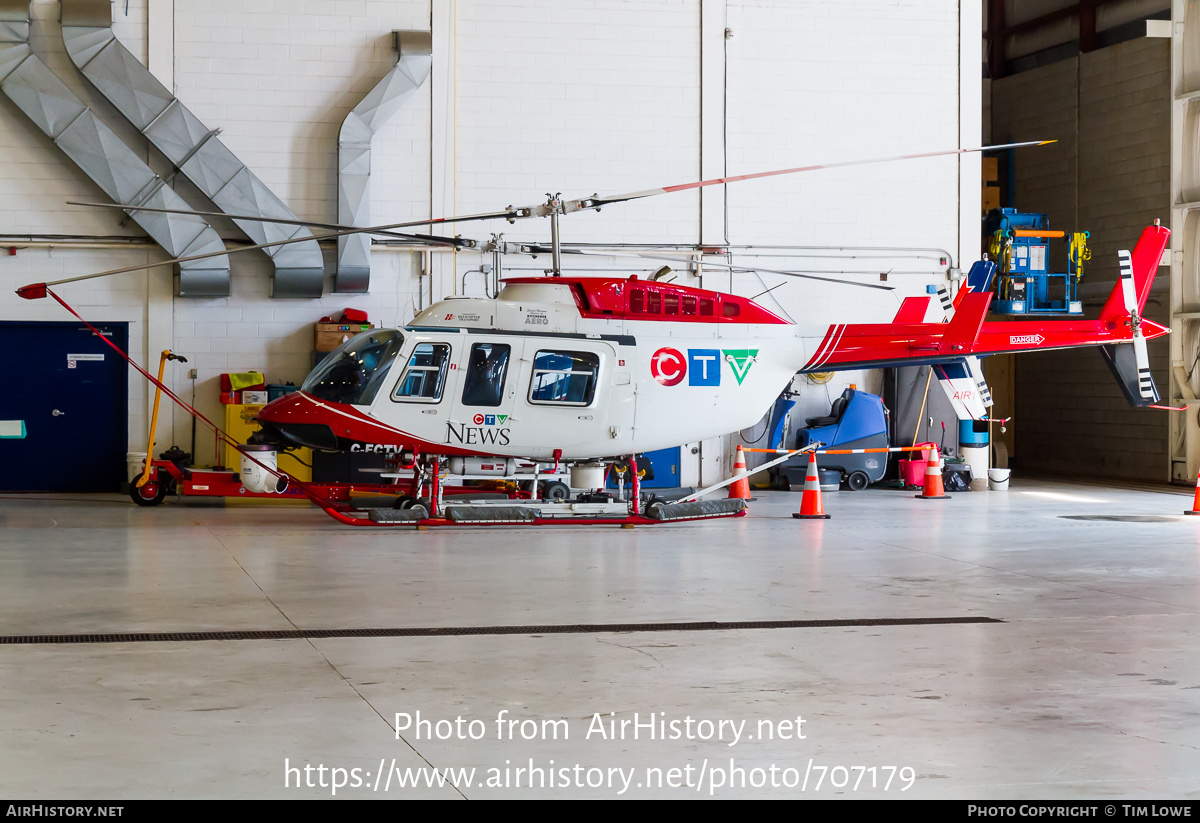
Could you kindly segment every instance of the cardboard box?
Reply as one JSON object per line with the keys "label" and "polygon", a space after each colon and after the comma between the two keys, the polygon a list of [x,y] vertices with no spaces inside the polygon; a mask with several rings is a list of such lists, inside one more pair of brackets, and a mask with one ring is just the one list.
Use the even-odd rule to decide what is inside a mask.
{"label": "cardboard box", "polygon": [[314,351],[333,351],[346,340],[360,333],[374,328],[373,324],[367,323],[316,323],[315,330]]}
{"label": "cardboard box", "polygon": [[996,182],[998,179],[998,157],[982,157],[982,182],[987,183]]}
{"label": "cardboard box", "polygon": [[1000,191],[998,187],[994,186],[985,186],[982,190],[982,211],[986,213],[994,209],[1000,208]]}
{"label": "cardboard box", "polygon": [[255,404],[264,405],[269,402],[269,395],[267,391],[256,391],[246,390],[241,393],[241,400],[243,404]]}

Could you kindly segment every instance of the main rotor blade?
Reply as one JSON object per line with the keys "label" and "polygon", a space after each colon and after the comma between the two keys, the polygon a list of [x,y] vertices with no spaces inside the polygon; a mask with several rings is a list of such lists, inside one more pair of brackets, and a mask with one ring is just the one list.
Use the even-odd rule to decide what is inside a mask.
{"label": "main rotor blade", "polygon": [[[721,268],[733,271],[754,271],[853,286],[882,290],[894,290],[894,287],[820,276],[797,272],[752,266],[728,264],[704,259],[701,266]],[[686,265],[697,262],[693,259],[640,253],[616,253],[564,248],[561,253],[591,256],[635,258],[681,264]],[[538,253],[551,253],[551,248],[543,246],[530,245],[526,247]]]}
{"label": "main rotor blade", "polygon": [[139,211],[209,217],[222,217],[234,220],[312,227],[345,232],[355,232],[385,235],[401,239],[426,241],[463,248],[475,248],[475,241],[458,238],[409,233],[401,233],[383,229],[360,228],[331,223],[295,219],[275,218],[258,215],[242,215],[216,211],[185,210],[116,204],[67,201],[68,205],[121,210],[127,212]]}
{"label": "main rotor blade", "polygon": [[[379,233],[419,226],[497,219],[514,220],[598,208],[608,204],[708,186],[816,170],[921,158],[952,155],[1047,144],[1056,140],[1040,140],[980,147],[829,163],[727,177],[604,197],[595,196],[562,203],[553,197],[546,203],[528,207],[507,207],[502,211],[436,218],[357,228],[345,228],[314,238],[318,240],[362,233]],[[137,265],[34,285],[50,286],[209,258],[227,254],[286,245],[314,239],[310,237],[302,237]],[[253,221],[326,227],[336,225],[252,215],[231,215],[223,213],[122,206],[113,204],[77,204],[122,209],[221,217]],[[894,290],[890,287],[860,283],[786,271],[755,268],[759,271],[884,290]],[[734,270],[748,267],[705,262],[709,265]],[[648,258],[674,262],[687,262],[674,258]],[[448,239],[457,243],[458,238]]]}
{"label": "main rotor blade", "polygon": [[[555,200],[527,207],[508,206],[498,211],[420,220],[358,228],[360,233],[378,233],[411,227],[449,223],[503,219],[513,222],[518,219],[547,216],[556,212],[566,214],[583,210],[598,209],[605,205],[708,186],[825,169],[988,151],[1050,144],[1057,140],[1039,140],[988,146],[826,163],[732,176],[602,197],[598,195],[561,202]],[[184,211],[143,207],[138,210],[188,214],[254,221],[345,229],[349,227],[305,221],[266,217],[261,215],[233,215],[220,212]],[[108,204],[70,203],[74,205],[96,206],[134,210],[130,207]]]}
{"label": "main rotor blade", "polygon": [[[349,235],[361,233],[362,229],[349,229],[316,236],[307,236],[299,237],[201,254],[143,263],[110,270],[24,286],[18,289],[17,293],[22,296],[42,297],[46,287],[137,271],[146,270],[179,263],[212,258],[228,254],[275,247],[316,240],[324,240]],[[40,293],[33,287],[40,287]]]}
{"label": "main rotor blade", "polygon": [[144,211],[213,217],[218,217],[264,223],[275,223],[345,229],[347,234],[353,228],[353,232],[382,234],[397,229],[428,225],[496,219],[507,219],[511,222],[517,219],[545,215],[531,213],[545,207],[517,208],[510,206],[501,211],[411,221],[367,227],[348,227],[337,224],[326,224],[310,221],[269,217],[262,215],[239,215],[220,212],[189,210],[176,210],[160,208],[125,206],[117,204],[103,204],[68,201],[68,204],[92,207],[115,208],[130,211]]}
{"label": "main rotor blade", "polygon": [[564,202],[565,213],[586,209],[597,209],[605,205],[679,191],[694,189],[709,186],[818,170],[950,155],[1050,144],[1057,140],[1039,140],[988,146],[882,157],[805,166],[719,178],[616,195],[599,196]]}

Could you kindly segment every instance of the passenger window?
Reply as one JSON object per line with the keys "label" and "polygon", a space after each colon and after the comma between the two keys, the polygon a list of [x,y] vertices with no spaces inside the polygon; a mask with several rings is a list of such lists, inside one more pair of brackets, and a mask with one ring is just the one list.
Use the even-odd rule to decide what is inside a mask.
{"label": "passenger window", "polygon": [[740,306],[738,303],[722,302],[722,312],[725,317],[736,317],[740,315]]}
{"label": "passenger window", "polygon": [[436,403],[441,400],[450,354],[450,346],[443,344],[420,343],[416,346],[403,375],[392,395],[393,400],[401,400]]}
{"label": "passenger window", "polygon": [[539,351],[535,356],[533,374],[529,397],[531,403],[587,406],[594,398],[598,374],[599,356],[593,353],[577,352]]}
{"label": "passenger window", "polygon": [[645,305],[645,292],[641,289],[630,289],[630,309],[631,313],[643,313]]}
{"label": "passenger window", "polygon": [[647,313],[661,313],[661,309],[662,297],[660,293],[655,291],[648,291],[648,298]]}
{"label": "passenger window", "polygon": [[469,362],[467,366],[462,401],[464,405],[473,406],[495,407],[501,404],[510,348],[508,344],[478,343],[472,346]]}
{"label": "passenger window", "polygon": [[675,294],[667,294],[664,298],[664,314],[671,315],[675,315],[679,314],[679,296]]}
{"label": "passenger window", "polygon": [[699,312],[701,316],[712,316],[714,309],[714,301],[711,299],[703,298],[699,300]]}
{"label": "passenger window", "polygon": [[692,296],[686,296],[682,298],[682,313],[686,315],[695,315],[697,312],[697,299]]}

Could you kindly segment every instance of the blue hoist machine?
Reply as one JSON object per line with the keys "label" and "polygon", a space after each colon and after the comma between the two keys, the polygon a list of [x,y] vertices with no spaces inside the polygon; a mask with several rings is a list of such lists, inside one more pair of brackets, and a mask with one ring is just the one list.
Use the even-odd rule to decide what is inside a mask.
{"label": "blue hoist machine", "polygon": [[[1077,288],[1084,271],[1084,264],[1092,255],[1086,244],[1090,232],[1067,232],[1049,229],[1048,215],[1039,213],[1022,213],[1013,208],[993,209],[985,218],[984,232],[990,241],[989,251],[992,259],[999,264],[994,283],[971,284],[976,287],[997,292],[990,310],[997,314],[1015,315],[1082,315],[1082,305],[1077,296]],[[1051,242],[1060,239],[1067,241],[1067,271],[1062,274],[1049,272]]]}

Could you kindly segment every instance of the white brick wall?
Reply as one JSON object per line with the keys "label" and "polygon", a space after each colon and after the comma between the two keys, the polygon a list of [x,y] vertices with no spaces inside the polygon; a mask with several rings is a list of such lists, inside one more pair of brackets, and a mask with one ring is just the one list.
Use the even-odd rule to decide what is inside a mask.
{"label": "white brick wall", "polygon": [[[424,29],[440,14],[454,14],[450,181],[433,172],[431,81],[375,136],[371,210],[377,223],[429,215],[432,189],[448,189],[459,213],[540,202],[548,190],[570,196],[620,192],[699,179],[701,90],[726,79],[700,72],[701,0],[299,0],[273,5],[238,0],[192,0],[174,5],[174,86],[181,100],[301,217],[332,221],[336,213],[336,139],[345,115],[392,65],[391,30]],[[734,37],[727,41],[728,169],[731,174],[816,162],[955,147],[958,140],[959,2],[707,0],[723,10]],[[371,295],[284,302],[267,298],[267,267],[260,253],[234,256],[233,296],[219,300],[174,300],[146,295],[165,291],[162,271],[64,287],[63,295],[93,317],[131,320],[134,352],[144,359],[150,317],[201,372],[196,395],[203,411],[217,414],[215,377],[224,370],[259,368],[272,380],[300,381],[308,370],[312,321],[347,304],[366,309],[377,324],[409,320],[417,287],[410,254],[375,251]],[[946,158],[761,181],[729,188],[731,243],[958,247],[958,162]],[[63,206],[66,199],[100,199],[100,193],[6,98],[0,102],[0,234],[137,235],[110,214]],[[699,196],[694,191],[568,217],[562,222],[565,241],[695,243],[700,238]],[[921,293],[932,275],[895,274],[893,295],[793,280],[771,294],[802,324],[887,320],[906,294]],[[156,252],[28,251],[0,259],[0,318],[63,319],[57,307],[18,302],[10,290],[25,282],[129,264]],[[62,51],[55,1],[35,0],[35,48],[69,85],[88,98],[134,149],[165,173],[162,162],[81,79]],[[936,271],[936,261],[884,257],[870,260],[772,259],[775,267]],[[117,35],[136,56],[149,52],[145,0],[115,5]],[[498,230],[513,240],[547,240],[546,222],[465,226],[455,230],[481,239]],[[438,296],[456,290],[464,272],[484,262],[480,254],[458,253],[452,271],[434,282]],[[131,379],[131,445],[144,437],[145,390]],[[734,275],[733,290],[756,295],[780,278]],[[800,415],[824,411],[824,388],[804,391]],[[163,437],[185,443],[191,424],[175,413],[175,431]],[[505,263],[509,273],[549,264],[518,257]],[[729,287],[727,274],[708,274],[705,286]],[[624,271],[651,269],[653,264],[620,264]],[[182,369],[173,385],[190,394]],[[223,235],[235,238],[236,228],[222,222]],[[185,184],[180,192],[203,206]]]}

